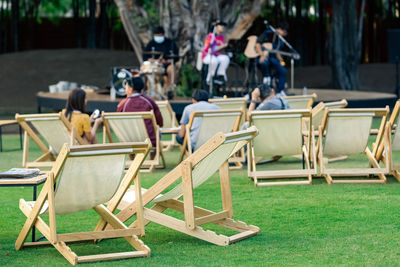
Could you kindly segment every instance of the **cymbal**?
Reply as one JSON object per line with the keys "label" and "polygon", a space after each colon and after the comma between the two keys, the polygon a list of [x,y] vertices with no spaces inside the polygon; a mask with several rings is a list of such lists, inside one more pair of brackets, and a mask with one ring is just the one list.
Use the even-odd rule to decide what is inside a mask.
{"label": "cymbal", "polygon": [[164,52],[154,51],[144,51],[143,54],[148,55],[162,55],[163,53]]}

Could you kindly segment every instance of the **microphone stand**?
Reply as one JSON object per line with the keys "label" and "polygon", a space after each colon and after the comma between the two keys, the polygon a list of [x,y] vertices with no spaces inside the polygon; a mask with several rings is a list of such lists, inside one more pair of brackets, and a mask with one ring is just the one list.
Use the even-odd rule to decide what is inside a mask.
{"label": "microphone stand", "polygon": [[[274,34],[278,36],[278,37],[292,52],[294,55],[295,53],[299,60],[300,58],[300,54],[286,41],[284,37],[277,33],[275,28],[266,21],[263,22],[266,24],[267,28],[271,29],[274,33]],[[294,89],[294,59],[292,55],[291,57],[291,89],[292,93]]]}
{"label": "microphone stand", "polygon": [[216,25],[213,25],[213,30],[210,42],[209,47],[208,53],[210,57],[210,61],[208,70],[208,74],[210,77],[209,95],[211,98],[213,91],[213,74],[211,73],[212,65],[212,45],[214,41],[215,37]]}

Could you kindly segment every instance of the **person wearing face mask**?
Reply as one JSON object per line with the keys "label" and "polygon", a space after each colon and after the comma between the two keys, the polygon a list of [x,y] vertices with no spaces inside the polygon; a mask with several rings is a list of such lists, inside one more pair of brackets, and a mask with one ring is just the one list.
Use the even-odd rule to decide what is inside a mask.
{"label": "person wearing face mask", "polygon": [[[224,52],[224,50],[228,45],[224,38],[223,34],[226,24],[225,22],[218,20],[214,23],[214,32],[209,33],[206,38],[204,44],[202,52],[202,59],[203,63],[209,65],[209,69],[208,74],[206,80],[208,84],[210,80],[210,75],[216,75],[215,80],[223,83],[227,81],[226,71],[229,66],[230,59]],[[217,69],[217,73],[215,73]]]}
{"label": "person wearing face mask", "polygon": [[155,56],[148,54],[144,53],[143,58],[144,61],[148,61],[153,58],[163,64],[165,69],[165,73],[167,77],[167,84],[163,87],[168,88],[172,83],[172,74],[174,70],[176,75],[176,66],[175,68],[171,65],[172,61],[171,57],[169,55],[173,54],[174,55],[178,55],[178,49],[174,42],[170,39],[165,37],[165,33],[163,28],[159,26],[154,31],[154,36],[152,40],[147,44],[144,50],[146,52],[161,52],[162,54],[161,61],[159,56]]}

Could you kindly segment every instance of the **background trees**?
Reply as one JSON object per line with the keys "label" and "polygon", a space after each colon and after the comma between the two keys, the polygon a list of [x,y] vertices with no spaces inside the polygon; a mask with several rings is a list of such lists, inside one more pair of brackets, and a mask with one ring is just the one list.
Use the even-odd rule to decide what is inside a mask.
{"label": "background trees", "polygon": [[241,39],[233,44],[235,48],[242,52],[246,44],[246,36],[261,33],[264,28],[263,20],[267,19],[274,27],[282,20],[288,21],[290,25],[289,41],[302,56],[295,66],[325,65],[330,64],[332,68],[332,85],[338,88],[349,89],[357,89],[357,63],[386,62],[386,28],[400,28],[400,0],[230,0],[78,0],[0,0],[0,53],[47,48],[104,48],[134,50],[140,59],[142,46],[150,40],[153,27],[160,25],[164,27],[169,37],[175,39],[180,46],[185,63],[194,61],[196,52],[201,49],[204,36],[210,29],[210,22],[218,17],[228,22],[227,34],[234,39]]}

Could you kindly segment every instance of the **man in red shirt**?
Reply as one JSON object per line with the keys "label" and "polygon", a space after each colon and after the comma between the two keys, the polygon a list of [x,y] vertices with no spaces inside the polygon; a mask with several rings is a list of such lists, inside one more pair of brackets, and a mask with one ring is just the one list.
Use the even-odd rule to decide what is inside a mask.
{"label": "man in red shirt", "polygon": [[[155,117],[157,125],[161,127],[163,126],[163,121],[161,113],[157,104],[151,98],[141,94],[141,91],[144,87],[144,83],[141,77],[127,77],[124,82],[125,87],[126,91],[127,97],[120,102],[117,108],[117,112],[132,112],[149,111],[153,110]],[[155,130],[152,123],[151,119],[145,119],[144,122],[153,147],[157,146],[156,145],[156,135]]]}

